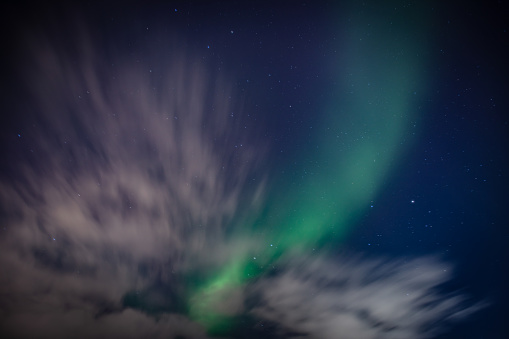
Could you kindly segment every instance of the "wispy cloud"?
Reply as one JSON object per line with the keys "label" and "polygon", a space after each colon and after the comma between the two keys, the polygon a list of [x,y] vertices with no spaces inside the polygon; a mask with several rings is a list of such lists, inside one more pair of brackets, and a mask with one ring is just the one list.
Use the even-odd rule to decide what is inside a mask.
{"label": "wispy cloud", "polygon": [[[242,95],[234,90],[227,75],[214,71],[202,60],[189,56],[174,42],[152,54],[149,48],[141,55],[126,56],[121,51],[98,52],[87,35],[78,35],[73,45],[67,45],[40,35],[29,44],[30,54],[37,56],[26,66],[27,100],[21,112],[25,123],[19,137],[24,146],[0,183],[0,198],[2,229],[0,239],[0,325],[3,333],[24,337],[101,337],[142,338],[177,337],[206,338],[205,329],[185,316],[183,301],[189,294],[186,278],[201,271],[221,268],[237,256],[244,256],[261,241],[247,231],[238,239],[232,231],[263,207],[267,179],[266,146],[256,135],[264,127],[250,121],[243,111]],[[279,325],[280,329],[316,338],[423,338],[432,333],[443,319],[461,318],[476,308],[463,305],[461,296],[439,294],[435,288],[451,277],[449,267],[434,258],[415,259],[408,262],[341,258],[333,262],[318,258],[287,257],[276,264],[285,269],[272,277],[262,277],[257,282],[220,290],[220,297],[207,295],[213,301],[225,299],[224,303],[210,306],[219,313],[235,316],[246,312]],[[261,297],[255,306],[244,307],[245,298],[252,299],[254,295]]]}
{"label": "wispy cloud", "polygon": [[[27,66],[28,100],[23,114],[28,123],[20,136],[20,142],[27,143],[26,156],[12,165],[14,176],[0,183],[0,202],[2,207],[1,267],[2,271],[0,303],[3,327],[12,329],[26,323],[21,333],[31,337],[41,333],[65,334],[89,327],[84,333],[92,335],[98,331],[113,331],[119,323],[130,323],[117,328],[122,337],[156,337],[179,332],[178,328],[201,328],[178,315],[166,315],[157,321],[133,310],[124,310],[125,293],[146,290],[155,285],[170,286],[176,296],[182,289],[182,275],[201,258],[220,264],[223,256],[206,254],[211,247],[219,250],[233,219],[241,220],[245,209],[256,210],[262,199],[264,187],[261,165],[262,145],[248,142],[255,128],[245,119],[240,95],[229,86],[225,76],[214,74],[199,60],[173,52],[171,43],[167,49],[168,59],[142,63],[136,57],[124,58],[122,53],[100,54],[84,36],[73,47],[81,51],[75,55],[55,41],[40,37],[29,44],[30,52],[38,57]],[[167,305],[167,312],[179,308],[177,299],[174,305]]]}
{"label": "wispy cloud", "polygon": [[289,333],[295,333],[297,337],[314,338],[368,339],[373,338],[425,338],[432,337],[445,328],[442,326],[450,321],[460,319],[485,306],[480,304],[468,304],[463,295],[442,293],[438,288],[452,278],[451,267],[435,258],[430,257],[405,260],[368,259],[339,257],[333,260],[315,257],[292,256],[281,262],[281,272],[272,277],[261,280],[255,284],[252,291],[261,301],[251,311],[257,316],[279,325],[281,331],[285,331],[287,337],[292,337]]}

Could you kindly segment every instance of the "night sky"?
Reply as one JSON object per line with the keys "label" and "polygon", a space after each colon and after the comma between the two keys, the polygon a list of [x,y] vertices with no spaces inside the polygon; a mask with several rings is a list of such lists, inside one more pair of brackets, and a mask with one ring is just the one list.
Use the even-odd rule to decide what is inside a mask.
{"label": "night sky", "polygon": [[0,336],[4,338],[292,338],[340,339],[509,338],[507,315],[509,276],[508,141],[509,85],[509,13],[501,1],[348,1],[227,2],[95,2],[78,4],[21,2],[1,11],[0,220]]}

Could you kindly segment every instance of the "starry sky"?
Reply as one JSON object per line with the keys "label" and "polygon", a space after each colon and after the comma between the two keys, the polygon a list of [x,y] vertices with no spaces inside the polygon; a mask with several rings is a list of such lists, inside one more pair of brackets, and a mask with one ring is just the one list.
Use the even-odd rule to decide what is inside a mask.
{"label": "starry sky", "polygon": [[4,338],[317,338],[321,339],[448,338],[506,338],[509,332],[504,316],[509,299],[507,266],[508,108],[509,13],[501,2],[349,1],[218,2],[120,2],[68,4],[22,2],[2,14],[0,212],[0,332]]}

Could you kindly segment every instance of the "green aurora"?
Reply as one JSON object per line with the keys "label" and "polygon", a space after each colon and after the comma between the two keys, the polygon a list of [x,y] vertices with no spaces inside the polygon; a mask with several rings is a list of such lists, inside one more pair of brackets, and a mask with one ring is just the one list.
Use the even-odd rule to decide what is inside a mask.
{"label": "green aurora", "polygon": [[256,220],[256,226],[243,225],[242,232],[230,236],[230,243],[241,242],[255,238],[261,249],[254,254],[251,247],[235,255],[222,268],[196,285],[188,299],[187,310],[191,318],[205,326],[210,334],[225,334],[233,327],[234,315],[221,312],[219,305],[226,302],[231,293],[240,289],[252,279],[264,273],[285,253],[292,251],[308,253],[332,243],[337,244],[343,239],[358,217],[377,199],[381,189],[412,143],[418,124],[418,102],[426,90],[425,63],[424,56],[427,36],[426,21],[430,16],[416,5],[401,7],[397,1],[393,5],[375,3],[369,5],[353,4],[347,9],[341,8],[338,22],[348,23],[340,27],[340,59],[331,62],[338,80],[330,102],[323,109],[322,125],[315,129],[316,148],[301,155],[306,161],[306,175],[303,179],[278,178],[278,183],[269,195],[263,215]]}

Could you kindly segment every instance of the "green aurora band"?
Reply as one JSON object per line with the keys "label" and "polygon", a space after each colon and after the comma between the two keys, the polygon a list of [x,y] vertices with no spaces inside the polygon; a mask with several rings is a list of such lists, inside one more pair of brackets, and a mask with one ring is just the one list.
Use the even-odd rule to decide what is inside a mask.
{"label": "green aurora band", "polygon": [[257,238],[260,250],[254,253],[252,247],[238,253],[220,269],[194,287],[188,299],[187,311],[192,319],[204,325],[210,334],[225,334],[233,327],[234,315],[221,312],[221,303],[227,303],[230,295],[270,268],[283,253],[298,251],[308,253],[331,244],[338,244],[359,216],[369,208],[391,173],[411,144],[416,132],[418,103],[426,89],[424,53],[428,36],[426,21],[431,5],[426,10],[415,5],[404,6],[399,2],[376,2],[370,4],[353,4],[347,9],[342,8],[339,22],[348,23],[340,28],[342,45],[338,49],[341,60],[332,62],[339,79],[328,107],[324,108],[324,119],[315,138],[317,147],[301,156],[306,160],[306,176],[296,183],[297,179],[280,178],[264,211],[252,227],[240,227],[244,233],[236,233],[229,238],[231,243],[247,241]]}

